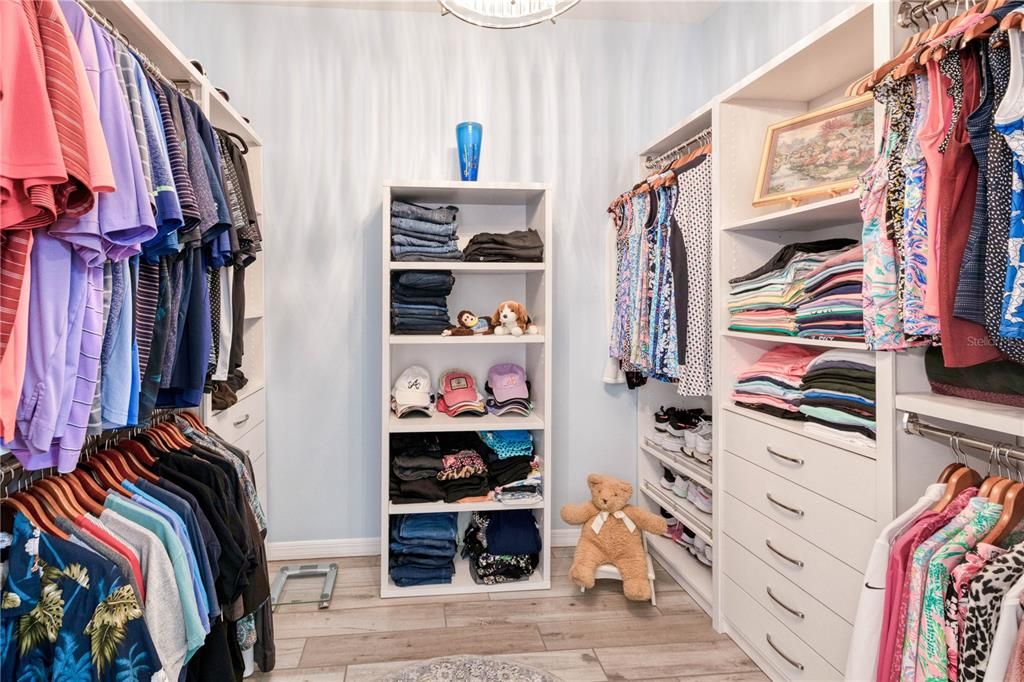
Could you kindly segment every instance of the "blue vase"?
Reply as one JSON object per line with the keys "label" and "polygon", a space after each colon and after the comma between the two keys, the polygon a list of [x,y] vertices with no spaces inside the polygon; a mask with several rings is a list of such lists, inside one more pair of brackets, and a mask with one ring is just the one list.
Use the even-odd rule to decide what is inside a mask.
{"label": "blue vase", "polygon": [[462,122],[457,125],[456,130],[460,169],[460,179],[464,181],[474,181],[478,180],[478,174],[482,136],[482,124],[475,122]]}

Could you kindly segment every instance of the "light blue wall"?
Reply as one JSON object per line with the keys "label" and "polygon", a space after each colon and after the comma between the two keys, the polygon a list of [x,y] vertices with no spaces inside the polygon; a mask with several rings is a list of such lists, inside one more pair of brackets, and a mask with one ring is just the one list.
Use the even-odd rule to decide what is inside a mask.
{"label": "light blue wall", "polygon": [[277,541],[374,537],[378,533],[379,471],[380,185],[389,178],[453,178],[452,131],[455,122],[474,118],[486,126],[481,178],[552,182],[556,189],[555,218],[554,506],[581,499],[591,470],[632,479],[635,425],[633,395],[599,381],[607,348],[603,293],[605,209],[610,199],[635,181],[635,154],[648,140],[845,6],[832,3],[728,3],[700,26],[631,22],[566,21],[522,31],[485,31],[434,13],[379,12],[290,5],[149,1],[144,8],[187,54],[202,61],[213,78],[252,121],[265,140],[265,166],[268,344],[268,412],[271,539]]}

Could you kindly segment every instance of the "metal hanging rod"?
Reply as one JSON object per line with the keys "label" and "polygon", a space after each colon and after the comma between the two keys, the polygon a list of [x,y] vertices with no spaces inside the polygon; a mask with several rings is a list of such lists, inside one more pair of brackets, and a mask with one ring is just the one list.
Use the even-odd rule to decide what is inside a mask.
{"label": "metal hanging rod", "polygon": [[905,0],[900,4],[897,14],[897,22],[900,27],[907,28],[918,26],[917,20],[926,19],[927,15],[935,15],[941,9],[948,17],[960,13],[956,11],[962,6],[964,10],[976,4],[982,0],[926,0],[915,2]]}
{"label": "metal hanging rod", "polygon": [[653,170],[662,168],[667,163],[681,157],[693,147],[699,143],[710,142],[712,137],[712,133],[711,128],[707,128],[686,141],[655,157],[649,156],[645,158],[644,165],[647,170]]}
{"label": "metal hanging rod", "polygon": [[949,443],[950,447],[968,447],[986,453],[993,453],[998,451],[1000,457],[1024,463],[1024,448],[1014,446],[993,441],[979,439],[951,430],[929,424],[921,421],[916,413],[905,413],[903,419],[903,427],[905,432],[912,435],[929,436],[945,440]]}

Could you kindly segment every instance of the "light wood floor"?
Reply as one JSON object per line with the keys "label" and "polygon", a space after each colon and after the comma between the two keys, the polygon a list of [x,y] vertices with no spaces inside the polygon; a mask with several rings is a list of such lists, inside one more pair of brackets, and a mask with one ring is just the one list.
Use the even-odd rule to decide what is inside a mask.
{"label": "light wood floor", "polygon": [[[629,602],[622,596],[620,583],[600,580],[596,589],[581,595],[568,579],[572,548],[554,549],[551,591],[473,595],[379,599],[379,557],[335,558],[340,570],[330,609],[319,611],[315,604],[282,605],[275,614],[277,668],[272,674],[251,677],[253,681],[365,682],[422,660],[447,655],[493,655],[549,671],[567,682],[597,682],[609,680],[748,682],[767,679],[730,639],[713,631],[709,617],[658,567],[657,607]],[[283,600],[311,597],[320,591],[321,581],[291,579]],[[270,565],[272,578],[280,563]]]}

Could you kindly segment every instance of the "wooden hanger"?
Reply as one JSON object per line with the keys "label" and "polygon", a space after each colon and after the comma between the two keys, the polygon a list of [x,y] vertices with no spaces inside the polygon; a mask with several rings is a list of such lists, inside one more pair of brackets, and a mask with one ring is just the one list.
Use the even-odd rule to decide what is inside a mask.
{"label": "wooden hanger", "polygon": [[165,422],[157,426],[158,431],[163,433],[173,449],[185,449],[190,448],[192,444],[176,426],[169,422]]}
{"label": "wooden hanger", "polygon": [[60,509],[67,517],[70,520],[82,515],[84,511],[71,496],[55,482],[55,478],[45,478],[39,480],[34,484],[33,488],[43,489],[51,494]]}
{"label": "wooden hanger", "polygon": [[1003,511],[997,523],[981,542],[999,546],[1016,528],[1024,518],[1024,483],[1014,483],[1005,494],[1003,501]]}
{"label": "wooden hanger", "polygon": [[1000,8],[1005,4],[1006,0],[988,0],[985,4],[982,13],[987,17],[979,23],[968,28],[964,33],[959,46],[961,49],[971,42],[981,37],[990,35],[992,31],[998,27],[999,22],[995,17],[991,16],[992,12]]}
{"label": "wooden hanger", "polygon": [[[864,95],[873,88],[887,75],[904,61],[907,57],[920,43],[925,33],[931,27],[926,27],[906,39],[903,45],[894,57],[881,66],[855,81],[847,88],[846,95],[848,97]],[[920,28],[915,22],[915,27]]]}
{"label": "wooden hanger", "polygon": [[95,516],[99,516],[105,508],[100,503],[88,495],[81,481],[73,476],[65,475],[56,478],[56,484],[64,486],[69,493],[77,502],[81,508]]}
{"label": "wooden hanger", "polygon": [[991,488],[988,498],[989,502],[1001,504],[1005,495],[1015,482],[1006,478],[1002,478]]}
{"label": "wooden hanger", "polygon": [[96,455],[96,458],[105,463],[110,470],[117,476],[119,480],[134,480],[133,474],[124,459],[124,455],[113,449],[105,449]]}
{"label": "wooden hanger", "polygon": [[981,478],[978,473],[969,467],[963,467],[952,474],[947,484],[947,488],[943,496],[936,504],[933,508],[934,511],[939,512],[943,511],[958,495],[969,488],[977,486],[981,482]]}
{"label": "wooden hanger", "polygon": [[[23,506],[18,510],[23,512],[36,527],[43,531],[68,541],[69,536],[57,527],[54,523],[50,514],[43,507],[38,500],[23,491],[10,496],[7,502],[14,506],[16,502],[20,502]],[[25,511],[26,506],[31,512]]]}
{"label": "wooden hanger", "polygon": [[1004,31],[1008,31],[1014,29],[1020,29],[1024,20],[1024,13],[1018,8],[1006,15],[1000,23],[999,26],[999,30]]}
{"label": "wooden hanger", "polygon": [[113,474],[102,460],[97,457],[94,457],[80,463],[81,466],[93,472],[101,483],[108,488],[116,491],[125,496],[130,497],[131,495],[126,489],[121,486],[119,477]]}
{"label": "wooden hanger", "polygon": [[157,461],[141,443],[133,439],[129,439],[118,444],[118,448],[130,454],[145,467],[152,467]]}
{"label": "wooden hanger", "polygon": [[133,444],[144,450],[139,444],[132,441],[123,441],[115,448],[121,453],[136,479],[141,478],[151,483],[155,483],[160,479],[150,471],[140,462],[134,449],[129,449],[128,445]]}
{"label": "wooden hanger", "polygon": [[955,462],[946,466],[939,475],[937,482],[941,484],[947,483],[954,472],[966,466],[960,462]]}
{"label": "wooden hanger", "polygon": [[95,479],[89,476],[81,467],[70,473],[70,477],[74,478],[78,482],[89,497],[101,503],[106,500],[108,493],[96,483]]}

